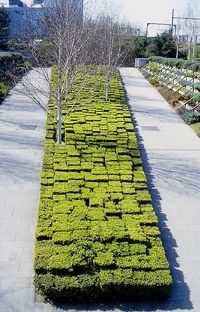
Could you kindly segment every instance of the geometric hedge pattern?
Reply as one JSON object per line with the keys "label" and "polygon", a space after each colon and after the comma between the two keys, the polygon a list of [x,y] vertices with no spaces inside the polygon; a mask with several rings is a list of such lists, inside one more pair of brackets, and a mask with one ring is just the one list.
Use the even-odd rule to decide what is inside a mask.
{"label": "geometric hedge pattern", "polygon": [[[110,87],[110,102],[104,102],[104,86],[105,78],[102,73],[100,84],[91,101],[87,101],[87,89],[83,89],[80,99],[86,104],[81,106],[67,118],[63,126],[63,136],[66,144],[59,145],[55,142],[56,130],[51,118],[47,118],[47,127],[42,171],[41,176],[41,188],[35,248],[35,286],[42,294],[51,299],[72,302],[80,301],[154,299],[166,297],[170,290],[172,283],[169,267],[161,241],[157,218],[152,206],[143,169],[136,138],[128,107],[125,102],[123,86],[118,71],[112,79]],[[66,112],[71,104],[69,99],[65,105]],[[49,110],[53,111],[56,107],[50,103]],[[91,85],[96,77],[91,75]]]}

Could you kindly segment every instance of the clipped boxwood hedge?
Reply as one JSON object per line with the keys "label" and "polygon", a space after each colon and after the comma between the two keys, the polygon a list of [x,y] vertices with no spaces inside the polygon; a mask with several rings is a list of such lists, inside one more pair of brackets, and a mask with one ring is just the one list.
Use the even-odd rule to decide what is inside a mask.
{"label": "clipped boxwood hedge", "polygon": [[[136,138],[128,107],[125,103],[124,92],[118,71],[111,81],[110,102],[104,102],[105,73],[101,77],[101,82],[91,102],[87,101],[87,90],[83,90],[82,99],[85,94],[85,104],[67,118],[63,128],[63,133],[66,144],[61,146],[55,143],[56,132],[51,120],[47,119],[47,126],[41,182],[41,191],[35,249],[35,286],[44,296],[56,301],[60,300],[68,302],[107,300],[131,300],[164,299],[169,293],[172,283],[169,267],[160,237],[157,218],[152,206],[143,169]],[[49,109],[53,111],[54,105],[49,103]],[[96,78],[91,75],[91,86]]]}

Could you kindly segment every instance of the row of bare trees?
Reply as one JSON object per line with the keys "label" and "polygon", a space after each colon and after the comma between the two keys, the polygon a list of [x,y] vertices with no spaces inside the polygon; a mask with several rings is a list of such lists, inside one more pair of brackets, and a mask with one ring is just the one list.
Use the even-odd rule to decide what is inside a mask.
{"label": "row of bare trees", "polygon": [[195,50],[199,39],[200,29],[200,8],[199,1],[195,0],[192,0],[188,1],[187,6],[185,12],[182,16],[176,16],[174,20],[176,27],[176,58],[180,57],[179,56],[179,53],[183,45],[183,43],[187,38],[187,57],[189,60],[195,58]]}
{"label": "row of bare trees", "polygon": [[[109,101],[109,95],[110,81],[114,69],[119,65],[128,50],[123,50],[123,45],[124,35],[123,31],[124,27],[117,23],[113,17],[107,14],[103,14],[94,19],[85,17],[83,22],[80,16],[80,9],[76,4],[76,0],[54,0],[53,8],[45,9],[41,16],[39,25],[45,29],[46,37],[40,41],[35,40],[35,35],[33,30],[32,35],[26,38],[27,47],[29,48],[34,59],[34,69],[44,80],[47,86],[46,90],[30,79],[30,75],[26,75],[22,80],[20,90],[36,103],[57,122],[57,141],[60,145],[63,141],[62,134],[62,126],[69,114],[77,109],[80,105],[84,105],[84,101],[80,101],[80,96],[81,92],[87,85],[88,80],[87,78],[91,71],[91,69],[96,72],[97,82],[98,84],[98,75],[102,69],[106,70],[105,95],[105,101]],[[43,102],[40,98],[47,99],[49,96],[49,90],[51,90],[51,101],[55,104],[56,112],[49,112],[45,104],[46,100]],[[73,90],[73,98],[69,100],[72,101],[66,113],[66,104],[70,91]],[[56,79],[51,79],[49,67],[55,66],[56,75]],[[90,85],[90,91],[87,98],[92,97],[93,92],[97,86],[95,83],[92,89]],[[82,82],[77,85],[77,80]]]}

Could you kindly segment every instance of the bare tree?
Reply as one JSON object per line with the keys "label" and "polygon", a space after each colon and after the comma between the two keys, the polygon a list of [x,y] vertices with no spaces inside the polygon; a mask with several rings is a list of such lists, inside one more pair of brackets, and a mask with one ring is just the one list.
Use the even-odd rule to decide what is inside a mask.
{"label": "bare tree", "polygon": [[195,18],[198,16],[199,12],[199,7],[198,3],[194,1],[190,1],[189,3],[188,1],[186,12],[185,26],[187,30],[188,36],[188,59],[194,58],[196,44],[197,42],[197,37],[199,33],[200,27],[200,21],[197,19]]}
{"label": "bare tree", "polygon": [[[62,120],[63,101],[66,101],[68,94],[76,82],[77,75],[80,71],[80,66],[88,63],[90,58],[87,48],[91,35],[92,37],[91,29],[81,23],[79,15],[79,8],[75,5],[75,1],[73,0],[67,2],[63,0],[61,1],[56,0],[53,6],[53,11],[47,12],[45,17],[44,24],[48,32],[49,39],[52,46],[51,51],[53,59],[53,63],[56,65],[57,77],[56,81],[52,81],[53,85],[53,90],[52,95],[53,99],[56,103],[57,109],[57,119],[58,139],[58,143],[62,143],[62,133],[61,131],[63,123],[70,112],[75,109],[76,103],[71,107]],[[85,85],[86,78],[80,85],[78,90],[76,91],[76,95],[80,92]],[[82,75],[86,76],[88,71],[88,67],[84,67]]]}
{"label": "bare tree", "polygon": [[98,61],[106,70],[106,77],[105,96],[105,100],[108,101],[109,99],[110,80],[117,66],[119,66],[134,43],[131,39],[130,43],[126,47],[126,49],[123,49],[124,45],[124,40],[127,34],[132,38],[131,27],[127,25],[121,25],[114,20],[113,16],[109,15],[102,14],[102,15],[98,21],[97,33],[98,41],[97,39],[98,45],[98,49],[100,52],[98,56]]}
{"label": "bare tree", "polygon": [[176,22],[176,32],[175,36],[174,40],[175,38],[176,52],[176,58],[179,58],[179,54],[181,39],[180,41],[181,33],[182,29],[181,24],[178,19]]}
{"label": "bare tree", "polygon": [[[68,115],[80,107],[80,98],[81,92],[87,84],[87,78],[91,73],[98,70],[93,67],[84,65],[92,65],[95,58],[93,54],[97,51],[90,51],[91,42],[96,32],[96,28],[95,23],[88,19],[83,22],[80,12],[80,8],[77,4],[77,0],[54,0],[52,7],[43,9],[43,14],[40,15],[40,25],[45,33],[43,40],[36,40],[37,36],[37,29],[32,29],[32,36],[28,35],[26,38],[27,47],[30,51],[34,62],[34,69],[44,80],[48,88],[44,89],[31,81],[29,74],[21,80],[22,88],[17,92],[22,92],[32,99],[36,103],[57,123],[57,141],[60,145],[63,141],[62,134],[62,127]],[[41,100],[41,98],[49,99],[49,89],[50,91],[50,100],[56,108],[50,111]],[[94,85],[87,97],[91,97],[96,85]],[[53,66],[53,74],[51,77],[49,67]],[[68,103],[70,93],[70,106]]]}
{"label": "bare tree", "polygon": [[[35,84],[30,78],[30,75],[26,75],[21,82],[21,87],[16,91],[26,95],[42,108],[44,112],[52,118],[57,130],[57,141],[60,145],[63,141],[62,128],[68,116],[87,101],[81,101],[81,95],[88,82],[88,78],[91,73],[96,75],[96,81],[90,89],[88,93],[88,98],[92,97],[100,82],[98,78],[102,68],[106,69],[105,100],[109,99],[110,80],[115,69],[120,63],[127,51],[123,51],[124,33],[124,28],[115,21],[113,17],[104,14],[95,20],[91,18],[85,18],[82,21],[81,9],[77,4],[77,0],[54,0],[49,8],[43,8],[42,12],[37,17],[37,23],[34,22],[23,35],[27,50],[29,50],[34,66],[27,62],[19,71],[25,69],[29,70],[33,68],[38,74],[41,81],[45,81],[46,88],[41,88],[37,81]],[[42,40],[38,40],[38,24],[43,35]],[[48,109],[45,103],[49,100],[52,105],[52,109]],[[9,73],[12,79],[16,79],[16,74]],[[51,66],[53,68],[52,75],[50,70]]]}

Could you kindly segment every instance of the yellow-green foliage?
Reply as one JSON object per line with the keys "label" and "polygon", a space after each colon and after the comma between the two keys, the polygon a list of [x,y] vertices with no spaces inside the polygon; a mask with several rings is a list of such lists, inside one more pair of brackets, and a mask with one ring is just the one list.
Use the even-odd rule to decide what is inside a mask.
{"label": "yellow-green foliage", "polygon": [[[104,74],[98,90],[91,101],[74,112],[66,119],[63,130],[66,145],[58,145],[55,141],[55,128],[50,119],[47,120],[47,128],[51,135],[46,136],[43,166],[41,177],[41,193],[35,249],[35,287],[49,298],[76,302],[80,300],[93,301],[101,299],[105,300],[148,299],[164,298],[169,292],[172,281],[164,250],[161,242],[157,218],[152,206],[137,145],[137,141],[127,105],[124,100],[124,93],[120,77],[117,72],[111,82],[111,101],[106,103],[102,100],[104,92]],[[83,90],[86,100],[88,90]],[[95,79],[91,75],[91,85]]]}
{"label": "yellow-green foliage", "polygon": [[157,78],[153,77],[151,77],[150,79],[149,77],[149,82],[153,85],[157,85],[159,82]]}
{"label": "yellow-green foliage", "polygon": [[0,82],[0,101],[3,100],[4,97],[8,94],[9,88],[2,82]]}
{"label": "yellow-green foliage", "polygon": [[147,66],[148,69],[153,72],[158,72],[159,71],[159,67],[157,63],[155,62],[150,62]]}

